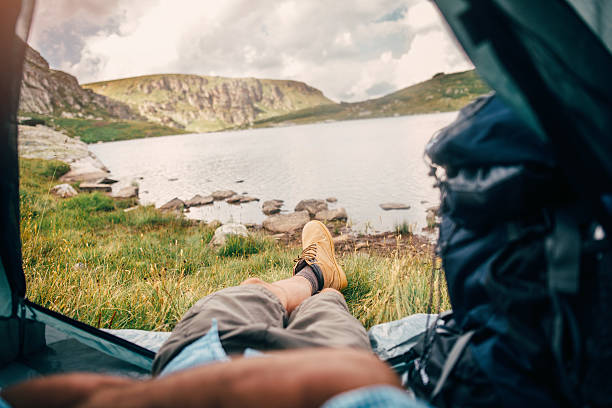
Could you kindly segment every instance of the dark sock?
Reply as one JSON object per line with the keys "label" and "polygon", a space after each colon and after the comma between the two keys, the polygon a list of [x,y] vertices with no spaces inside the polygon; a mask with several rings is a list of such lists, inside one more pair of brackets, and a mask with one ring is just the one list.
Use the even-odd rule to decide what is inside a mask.
{"label": "dark sock", "polygon": [[319,290],[323,289],[319,287],[319,281],[315,272],[310,266],[305,266],[295,275],[297,276],[301,276],[308,280],[311,285],[311,295],[316,294]]}

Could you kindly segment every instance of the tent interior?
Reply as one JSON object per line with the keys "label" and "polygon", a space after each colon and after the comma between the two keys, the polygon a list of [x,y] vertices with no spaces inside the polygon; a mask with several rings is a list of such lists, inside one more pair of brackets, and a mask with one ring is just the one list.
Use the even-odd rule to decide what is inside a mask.
{"label": "tent interior", "polygon": [[[601,197],[609,197],[612,184],[612,78],[612,23],[612,3],[595,0],[492,0],[485,2],[474,0],[435,0],[437,5],[481,76],[540,137],[551,140],[569,181],[585,202],[591,203],[592,211],[598,214],[606,231],[612,231],[612,220]],[[155,352],[169,333],[128,330],[102,331],[31,302],[26,297],[26,284],[22,264],[19,218],[19,185],[16,119],[25,43],[35,2],[28,0],[6,0],[0,18],[0,49],[5,61],[0,77],[0,120],[2,125],[0,133],[0,297],[0,388],[32,377],[70,371],[87,371],[141,377],[148,377]],[[402,344],[402,348],[394,348],[396,355],[410,346],[410,339],[405,338],[403,328],[414,325],[425,327],[426,315],[419,315],[371,329],[370,334],[377,351],[385,360],[392,356],[387,354],[395,345]]]}

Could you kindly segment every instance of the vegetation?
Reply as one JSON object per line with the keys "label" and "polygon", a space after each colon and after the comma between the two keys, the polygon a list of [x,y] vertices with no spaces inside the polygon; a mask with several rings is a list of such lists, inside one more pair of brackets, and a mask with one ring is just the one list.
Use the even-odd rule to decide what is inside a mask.
{"label": "vegetation", "polygon": [[432,79],[403,89],[380,98],[368,100],[362,102],[321,105],[301,110],[287,114],[257,121],[254,126],[261,127],[285,124],[301,124],[326,121],[334,121],[408,115],[452,111],[458,110],[479,96],[490,92],[490,88],[481,80],[475,71],[471,71],[449,74],[436,74]]}
{"label": "vegetation", "polygon": [[109,119],[100,120],[69,118],[46,117],[46,123],[58,129],[64,130],[69,136],[78,138],[86,143],[92,143],[125,140],[188,133],[183,130],[164,126],[149,122],[141,121],[121,121]]}
{"label": "vegetation", "polygon": [[[200,298],[222,288],[237,284],[254,275],[270,282],[291,276],[292,260],[301,252],[299,247],[286,247],[263,235],[254,235],[249,238],[229,238],[222,248],[208,246],[214,231],[205,224],[187,220],[172,214],[160,212],[150,206],[141,206],[127,212],[123,210],[134,202],[117,201],[99,193],[84,194],[68,199],[60,199],[48,193],[66,167],[61,162],[22,159],[21,164],[21,219],[24,265],[28,288],[27,295],[33,301],[95,326],[106,328],[131,328],[151,330],[170,330],[191,305]],[[400,318],[413,313],[426,311],[429,298],[431,258],[398,252],[387,258],[372,254],[350,253],[340,259],[348,276],[349,286],[344,292],[352,313],[368,327],[378,323]],[[446,290],[442,290],[442,308],[449,308]]]}

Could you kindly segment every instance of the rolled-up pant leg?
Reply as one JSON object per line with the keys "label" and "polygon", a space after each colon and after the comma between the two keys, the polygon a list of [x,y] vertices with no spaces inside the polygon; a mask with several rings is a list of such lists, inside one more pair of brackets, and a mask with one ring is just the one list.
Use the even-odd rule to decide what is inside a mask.
{"label": "rolled-up pant leg", "polygon": [[342,295],[338,292],[326,291],[307,299],[289,316],[278,298],[271,291],[260,285],[248,284],[221,290],[202,299],[193,305],[176,326],[168,340],[163,344],[156,356],[153,365],[153,375],[159,374],[165,365],[185,347],[206,334],[212,326],[213,319],[217,319],[220,341],[227,354],[242,353],[247,347],[263,351],[313,347],[352,347],[370,350],[370,344],[365,329],[350,313]]}

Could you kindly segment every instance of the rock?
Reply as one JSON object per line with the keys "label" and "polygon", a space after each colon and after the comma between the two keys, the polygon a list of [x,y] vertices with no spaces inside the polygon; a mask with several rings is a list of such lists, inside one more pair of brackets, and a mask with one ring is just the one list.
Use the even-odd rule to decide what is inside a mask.
{"label": "rock", "polygon": [[263,222],[263,227],[267,230],[274,233],[282,233],[295,231],[301,228],[310,221],[310,217],[308,211],[293,212],[295,213],[274,215],[266,218]]}
{"label": "rock", "polygon": [[276,240],[280,240],[281,239],[286,238],[286,234],[282,233],[278,233],[280,234],[276,234],[272,235],[272,238]]}
{"label": "rock", "polygon": [[214,200],[215,199],[211,196],[202,196],[198,194],[195,195],[195,196],[185,202],[185,205],[189,207],[194,207],[212,204]]}
{"label": "rock", "polygon": [[87,268],[85,264],[81,262],[77,262],[77,263],[73,265],[73,270],[76,271],[81,271]]}
{"label": "rock", "polygon": [[391,210],[405,210],[410,209],[410,206],[405,204],[392,202],[390,203],[386,203],[380,204],[381,208],[386,211]]}
{"label": "rock", "polygon": [[118,191],[112,194],[112,197],[117,198],[125,198],[123,199],[132,198],[136,198],[138,197],[139,189],[137,186],[130,185],[122,188]]}
{"label": "rock", "polygon": [[433,206],[426,209],[427,214],[428,213],[432,213],[437,214],[439,210],[439,206]]}
{"label": "rock", "polygon": [[51,193],[52,193],[62,198],[67,198],[76,196],[78,194],[76,190],[69,184],[63,183],[65,184],[60,184],[55,186],[51,189]]}
{"label": "rock", "polygon": [[97,181],[97,184],[105,184],[109,185],[114,184],[118,182],[118,180],[116,180],[106,177],[103,178]]}
{"label": "rock", "polygon": [[315,220],[325,221],[329,221],[344,220],[348,219],[346,211],[344,208],[339,208],[337,209],[325,210],[317,212],[315,216]]}
{"label": "rock", "polygon": [[258,198],[251,196],[247,196],[243,195],[240,200],[241,203],[246,203],[256,201],[260,201],[259,198]]}
{"label": "rock", "polygon": [[369,247],[369,244],[366,242],[360,242],[355,245],[355,250],[358,250]]}
{"label": "rock", "polygon": [[225,244],[226,238],[229,235],[237,235],[241,236],[248,237],[248,232],[246,227],[241,224],[230,223],[219,227],[216,229],[212,240],[211,241],[211,245],[221,245]]}
{"label": "rock", "polygon": [[222,200],[224,200],[237,194],[235,192],[231,190],[219,190],[214,192],[211,195],[215,201]]}
{"label": "rock", "polygon": [[227,203],[234,204],[240,204],[241,200],[244,197],[238,194],[235,194],[225,200]]}
{"label": "rock", "polygon": [[216,229],[220,227],[222,224],[222,222],[218,220],[213,220],[207,223],[207,225],[208,227]]}
{"label": "rock", "polygon": [[283,200],[269,200],[264,202],[262,206],[262,210],[265,215],[270,215],[274,214],[279,213],[281,208],[283,204]]}
{"label": "rock", "polygon": [[237,180],[236,183],[239,183],[237,184],[242,183],[245,181],[241,179],[239,180]]}
{"label": "rock", "polygon": [[330,203],[335,203],[339,200],[335,197],[329,197],[325,199],[327,200],[326,201]]}
{"label": "rock", "polygon": [[177,181],[178,181],[178,178],[169,178],[168,181],[172,182]]}
{"label": "rock", "polygon": [[112,188],[110,185],[106,184],[102,184],[86,182],[83,182],[79,184],[79,189],[83,191],[89,192],[93,192],[97,191],[102,192],[112,192]]}
{"label": "rock", "polygon": [[71,170],[62,176],[60,180],[68,182],[85,181],[96,185],[95,181],[102,179],[108,174],[108,172],[97,167],[94,163],[87,159],[81,159],[71,164]]}
{"label": "rock", "polygon": [[307,211],[312,218],[319,212],[324,210],[328,210],[328,205],[324,200],[310,199],[307,200],[303,200],[298,203],[295,208],[295,211]]}
{"label": "rock", "polygon": [[421,200],[420,203],[422,204],[426,204],[429,202],[426,200]]}
{"label": "rock", "polygon": [[123,210],[123,211],[127,213],[130,212],[131,212],[139,208],[141,206],[137,205],[136,206],[130,207]]}
{"label": "rock", "polygon": [[262,208],[262,212],[266,215],[271,215],[275,214],[280,213],[281,210],[280,207],[268,206],[263,206]]}
{"label": "rock", "polygon": [[350,240],[350,236],[346,234],[343,234],[332,238],[333,243],[336,244],[342,243],[347,241]]}
{"label": "rock", "polygon": [[185,207],[185,203],[181,200],[180,199],[175,197],[171,200],[160,207],[159,208],[160,210],[165,211],[182,211]]}

